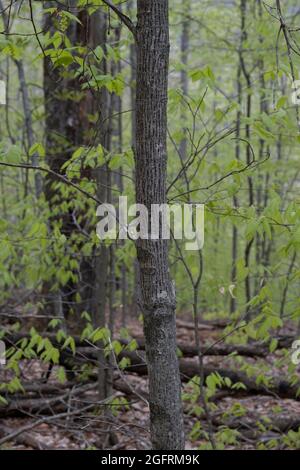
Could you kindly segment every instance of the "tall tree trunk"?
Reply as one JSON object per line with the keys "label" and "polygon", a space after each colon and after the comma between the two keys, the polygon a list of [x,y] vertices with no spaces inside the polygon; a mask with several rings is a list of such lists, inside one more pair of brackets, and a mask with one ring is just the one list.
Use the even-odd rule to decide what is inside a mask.
{"label": "tall tree trunk", "polygon": [[[246,116],[249,120],[251,118],[252,110],[251,75],[248,70],[244,58],[243,50],[242,48],[240,58],[242,71],[246,82],[247,88],[246,111]],[[242,45],[248,38],[246,21],[247,17],[247,4],[246,0],[241,0],[240,5],[241,23]],[[251,280],[250,273],[248,273],[245,279],[245,291],[246,301],[245,318],[249,321],[251,314],[249,303],[251,299]],[[250,269],[251,256],[251,252],[254,242],[254,237],[246,243],[244,254],[245,267]],[[254,196],[253,181],[251,176],[248,176],[248,187],[249,207],[254,206]],[[245,141],[250,142],[251,136],[251,128],[248,122],[245,127]],[[252,157],[250,145],[248,143],[246,150],[246,161],[248,165],[250,164]]]}
{"label": "tall tree trunk", "polygon": [[[23,107],[25,131],[27,140],[27,152],[29,157],[29,149],[33,146],[34,142],[34,134],[32,117],[32,113],[29,94],[28,86],[26,82],[24,66],[23,61],[17,59],[13,57],[13,60],[17,68]],[[7,8],[4,8],[2,0],[0,0],[0,7],[1,15],[3,20],[5,33],[9,35],[10,23],[10,8],[7,14]],[[35,180],[35,194],[38,199],[42,193],[43,187],[41,174],[37,171],[34,176]],[[39,166],[39,158],[36,152],[31,156],[32,166]],[[25,195],[27,195],[27,187],[28,173],[26,176]],[[9,124],[8,127],[9,130]]]}
{"label": "tall tree trunk", "polygon": [[[189,82],[187,68],[189,51],[190,23],[189,16],[191,5],[189,0],[183,0],[183,17],[181,37],[180,52],[181,62],[182,68],[180,74],[180,83],[182,94],[186,97],[188,94]],[[185,161],[187,157],[187,149],[188,143],[186,126],[184,129],[184,136],[180,143],[179,150],[181,157],[182,161]],[[184,105],[182,105],[181,115],[182,127],[186,122],[187,118],[185,110]]]}
{"label": "tall tree trunk", "polygon": [[[103,243],[97,248],[95,254],[95,280],[93,292],[93,319],[94,327],[103,328],[106,326],[106,306],[108,281],[109,261],[109,248]],[[111,118],[113,111],[111,108],[111,97],[106,87],[102,87],[99,92],[99,96],[97,106],[97,110],[99,114],[99,139],[105,153],[109,153],[111,149]],[[109,396],[111,392],[112,380],[112,371],[110,367],[109,360],[104,353],[104,345],[101,341],[97,344],[99,348],[98,361],[99,359],[98,371],[98,392],[99,400],[103,400]],[[105,53],[107,44],[107,28],[108,24],[107,15],[104,11],[99,10],[90,17],[91,39],[92,46],[100,45]],[[96,169],[95,174],[97,185],[97,199],[104,202],[110,202],[110,171],[107,165],[105,164]],[[103,75],[107,74],[107,59],[103,57],[100,68]]]}
{"label": "tall tree trunk", "polygon": [[[61,173],[61,169],[64,163],[71,157],[74,147],[80,140],[81,135],[77,104],[71,100],[63,100],[63,91],[75,87],[69,78],[63,78],[59,67],[54,68],[49,56],[45,56],[44,61],[44,86],[45,108],[45,142],[47,161],[50,169],[57,173]],[[70,291],[72,290],[69,285],[53,290],[53,284],[55,284],[55,278],[43,283],[43,293],[47,301],[47,305],[46,310],[52,315],[59,316],[61,311],[65,315],[69,309]],[[61,201],[59,194],[53,185],[56,181],[52,175],[47,175],[45,179],[45,197],[49,205],[50,211],[54,210]],[[71,215],[66,211],[61,211],[61,232],[67,237],[69,237],[72,229]],[[44,27],[51,35],[55,34],[55,18],[49,13],[45,11],[44,18]],[[75,44],[76,36],[76,27],[72,24],[68,29],[66,33],[71,41]],[[43,3],[43,6],[45,10],[53,6],[51,0]],[[51,231],[55,220],[52,216],[49,221],[49,231]]]}
{"label": "tall tree trunk", "polygon": [[[144,317],[144,329],[149,379],[151,438],[153,448],[167,450],[184,448],[184,435],[181,399],[181,385],[176,351],[175,298],[174,288],[169,275],[168,254],[168,244],[166,240],[149,240],[137,240],[137,253],[139,265],[141,293],[141,306]],[[137,203],[145,205],[150,213],[151,205],[166,203],[167,139],[167,109],[169,42],[168,0],[138,0],[137,5],[138,22],[137,27],[137,68],[136,113],[136,191]]]}
{"label": "tall tree trunk", "polygon": [[[131,115],[131,143],[134,154],[136,151],[136,44],[133,40],[130,45],[130,52],[129,56],[131,76],[130,77],[130,93]],[[133,290],[131,300],[131,311],[133,317],[137,317],[138,313],[138,308],[137,301],[139,289],[139,283],[138,264],[136,259],[133,268],[134,272],[133,285]],[[128,16],[131,16],[135,6],[136,2],[132,0],[128,0],[127,5],[127,12]],[[133,177],[135,180],[135,169],[133,172]],[[125,326],[125,321],[122,325]]]}
{"label": "tall tree trunk", "polygon": [[[242,83],[241,79],[242,71],[242,65],[241,65],[243,58],[242,54],[243,48],[243,30],[242,32],[243,25],[242,21],[241,28],[241,37],[238,52],[237,84],[237,100],[239,107],[237,111],[236,122],[236,133],[235,156],[236,160],[240,160],[241,152],[240,138],[241,130],[241,122],[242,88]],[[231,281],[233,285],[236,283],[236,276],[237,272],[236,265],[238,254],[238,229],[235,224],[233,224],[232,239],[232,262],[231,277]],[[233,314],[236,309],[236,300],[235,296],[231,295],[230,300],[230,313]],[[233,197],[233,206],[237,210],[239,203],[236,193]]]}

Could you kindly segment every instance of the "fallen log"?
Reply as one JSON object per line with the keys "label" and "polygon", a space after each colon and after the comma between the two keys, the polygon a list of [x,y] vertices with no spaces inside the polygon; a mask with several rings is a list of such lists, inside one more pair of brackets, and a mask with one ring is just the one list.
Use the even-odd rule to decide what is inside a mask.
{"label": "fallen log", "polygon": [[[288,380],[284,379],[273,378],[272,383],[269,387],[257,382],[256,376],[249,378],[244,372],[223,368],[217,368],[210,366],[204,366],[204,377],[206,378],[213,373],[217,373],[223,378],[227,377],[231,380],[232,384],[237,383],[242,383],[246,388],[248,393],[266,395],[277,396],[281,398],[287,398],[300,399],[298,392],[300,389],[300,383],[293,385],[289,384]],[[118,356],[118,360],[125,358],[130,359],[130,365],[126,366],[124,371],[138,374],[139,375],[148,375],[145,353],[142,351],[128,351],[124,349]],[[188,381],[194,377],[199,375],[199,364],[195,361],[190,361],[186,359],[179,359],[179,364],[181,376],[184,382]],[[97,365],[97,350],[92,347],[88,348],[78,348],[77,353],[82,355],[85,359],[75,358],[82,363],[86,358],[90,358]],[[223,384],[222,388],[227,389],[238,392],[241,390],[235,390]]]}
{"label": "fallen log", "polygon": [[35,397],[27,399],[11,399],[6,406],[1,406],[0,411],[0,417],[15,417],[20,416],[26,414],[28,417],[28,413],[35,415],[40,415],[50,413],[55,409],[56,412],[60,412],[66,410],[66,403],[64,403],[61,395],[53,398],[43,398],[43,399]]}
{"label": "fallen log", "polygon": [[[229,418],[227,419],[222,416],[211,416],[211,421],[216,430],[221,426],[236,430],[240,433],[240,438],[250,439],[255,441],[260,440],[266,440],[274,438],[276,436],[287,433],[291,430],[297,432],[300,428],[300,417],[271,415],[262,416],[257,414],[253,416],[248,416]],[[206,415],[200,418],[206,420]]]}
{"label": "fallen log", "polygon": [[[213,330],[219,328],[224,328],[230,324],[231,323],[227,320],[223,320],[219,319],[221,320],[201,320],[199,324],[199,330]],[[176,326],[180,328],[184,328],[189,330],[193,330],[196,328],[195,327],[194,323],[176,318]]]}
{"label": "fallen log", "polygon": [[[204,366],[204,378],[206,378],[213,373],[218,373],[223,378],[227,377],[231,380],[232,384],[240,382],[244,385],[249,393],[265,395],[277,396],[281,398],[291,398],[299,400],[298,392],[300,387],[300,383],[291,386],[288,381],[284,379],[273,378],[272,383],[269,387],[259,383],[258,385],[256,382],[256,377],[249,378],[244,372],[221,368],[216,368],[209,366]],[[147,375],[147,367],[145,359],[133,352],[125,351],[121,351],[119,358],[125,357],[130,358],[131,363],[125,370],[129,372],[132,372],[143,375]],[[198,375],[199,377],[199,365],[195,362],[180,359],[179,364],[181,376],[183,381],[187,381]],[[221,388],[227,388],[232,389],[224,384]]]}
{"label": "fallen log", "polygon": [[[50,450],[50,447],[44,443],[43,443],[29,433],[25,433],[17,436],[12,440],[18,444],[23,445],[27,447],[30,447],[36,450]],[[14,430],[6,426],[1,425],[0,432],[0,438],[10,435],[13,431]]]}
{"label": "fallen log", "polygon": [[141,389],[134,386],[130,386],[123,380],[119,379],[115,379],[113,383],[113,388],[118,391],[122,392],[124,395],[138,397],[136,396],[140,396],[144,398],[144,400],[149,400],[149,396],[148,393],[146,393]]}
{"label": "fallen log", "polygon": [[[236,353],[237,355],[249,357],[266,357],[269,353],[268,349],[263,344],[259,343],[250,344],[242,345],[228,344],[218,344],[211,346],[207,345],[200,348],[200,352],[205,356],[225,356]],[[193,357],[198,356],[198,350],[196,346],[191,344],[183,343],[178,342],[177,346],[179,351],[182,356],[189,358]],[[137,343],[138,349],[143,350],[145,349],[145,343],[144,339],[134,339]],[[128,341],[123,340],[119,340],[122,345],[127,345]]]}
{"label": "fallen log", "polygon": [[[11,433],[0,438],[0,446],[7,442],[15,439],[16,437],[21,435],[42,424],[51,422],[51,421],[55,422],[57,420],[65,418],[69,418],[72,416],[76,416],[93,409],[97,403],[90,403],[81,408],[76,408],[72,410],[68,408],[66,412],[59,413],[54,415],[42,417],[22,427],[15,430]],[[98,406],[102,404],[107,404],[108,400],[106,399],[101,401],[97,401]]]}
{"label": "fallen log", "polygon": [[[31,394],[37,394],[41,397],[49,395],[56,394],[70,388],[74,386],[74,382],[66,382],[64,383],[29,383],[23,384],[23,388],[27,396]],[[22,395],[24,398],[24,393]]]}
{"label": "fallen log", "polygon": [[[290,430],[298,431],[300,427],[300,416],[280,416],[268,415],[264,417],[259,415],[252,417],[238,417],[231,419],[218,419],[212,418],[214,424],[223,425],[230,427],[232,429],[252,429],[256,428],[259,424],[266,429],[282,433],[286,433]],[[260,429],[260,434],[262,431]]]}
{"label": "fallen log", "polygon": [[12,394],[8,394],[4,395],[9,404],[0,405],[0,417],[18,416],[30,413],[33,414],[41,414],[53,413],[54,408],[56,412],[65,411],[68,406],[68,400],[71,398],[77,397],[87,392],[96,388],[96,383],[90,383],[79,387],[74,384],[72,389],[67,390],[64,394],[59,394],[53,397],[35,397],[27,398],[26,396],[23,398],[17,398]]}
{"label": "fallen log", "polygon": [[[65,384],[69,389],[63,395],[58,393],[56,397],[51,396],[54,390],[53,386],[49,387],[50,396],[45,396],[42,398],[37,394],[29,398],[24,394],[22,398],[19,394],[12,393],[8,393],[4,396],[9,404],[0,406],[0,419],[10,417],[23,417],[27,418],[29,413],[33,414],[46,415],[63,412],[67,410],[69,405],[69,399],[76,397],[76,403],[79,395],[95,390],[95,396],[91,397],[89,394],[89,400],[94,399],[96,407],[98,402],[96,393],[97,385],[94,381],[97,381],[97,375],[94,374],[89,377],[91,382],[87,383],[76,389],[77,383]],[[121,392],[125,395],[137,397],[138,396],[142,396],[146,401],[150,396],[141,389],[131,385],[122,379],[116,376],[113,386],[114,390]],[[25,390],[31,386],[25,384],[23,386]],[[47,390],[46,383],[43,388]],[[74,394],[74,388],[78,392]],[[59,383],[56,390],[59,390]]]}

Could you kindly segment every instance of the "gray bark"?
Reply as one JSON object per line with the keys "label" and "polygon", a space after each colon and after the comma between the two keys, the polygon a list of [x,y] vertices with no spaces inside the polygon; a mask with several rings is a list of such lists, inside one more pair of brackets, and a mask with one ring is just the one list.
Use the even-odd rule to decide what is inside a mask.
{"label": "gray bark", "polygon": [[[130,94],[131,116],[131,143],[134,154],[136,150],[136,108],[135,110],[136,102],[136,42],[132,41],[130,45],[129,57],[131,74],[130,79]],[[138,299],[139,283],[139,277],[138,270],[137,261],[136,259],[133,267],[134,271],[133,292],[131,302],[131,310],[133,318],[138,316],[138,307],[137,303]],[[135,7],[136,2],[132,0],[128,0],[127,5],[127,12],[128,16],[131,16]],[[135,180],[135,169],[132,176]],[[126,325],[124,316],[123,326]]]}
{"label": "gray bark", "polygon": [[[139,265],[141,298],[140,302],[144,317],[144,329],[149,379],[151,438],[153,448],[159,450],[184,449],[184,435],[181,396],[181,387],[178,363],[176,352],[175,295],[169,273],[168,258],[168,243],[164,240],[137,240],[137,253]],[[137,5],[138,22],[137,27],[137,77],[136,100],[136,191],[137,203],[144,204],[149,210],[152,204],[166,203],[167,138],[167,98],[168,84],[169,38],[168,0],[138,0]]]}
{"label": "gray bark", "polygon": [[[182,26],[180,50],[181,56],[182,69],[180,75],[180,82],[182,94],[187,97],[189,88],[187,68],[189,51],[190,27],[189,15],[191,7],[190,0],[185,0],[183,3],[183,12],[184,16]],[[184,127],[184,138],[181,140],[179,150],[182,160],[186,160],[187,156],[187,148],[188,144],[187,135],[187,131]],[[181,115],[182,125],[186,122],[186,113],[183,107]]]}

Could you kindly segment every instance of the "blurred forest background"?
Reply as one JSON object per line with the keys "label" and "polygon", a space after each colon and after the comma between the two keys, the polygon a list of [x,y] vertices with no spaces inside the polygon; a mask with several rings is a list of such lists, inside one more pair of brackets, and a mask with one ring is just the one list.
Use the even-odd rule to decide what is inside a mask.
{"label": "blurred forest background", "polygon": [[[6,346],[6,365],[0,365],[0,447],[20,449],[149,449],[166,422],[163,413],[149,407],[158,382],[166,380],[163,369],[154,371],[157,376],[148,390],[147,369],[154,357],[145,355],[150,335],[143,336],[143,310],[147,293],[140,293],[140,276],[135,244],[130,240],[100,242],[96,232],[96,208],[102,201],[117,205],[119,195],[127,196],[130,204],[136,201],[136,162],[143,162],[136,150],[143,109],[136,96],[150,77],[139,64],[142,22],[136,30],[136,1],[66,0],[56,1],[0,0],[0,79],[2,83],[0,111],[0,337]],[[275,1],[249,0],[172,0],[169,4],[170,57],[168,75],[168,98],[166,202],[205,204],[205,243],[202,251],[185,251],[183,241],[169,241],[169,270],[176,289],[177,352],[181,382],[186,449],[300,449],[299,361],[300,317],[299,277],[300,219],[300,123],[299,108],[300,7],[296,0]],[[155,57],[148,64],[159,64],[161,51],[153,46]],[[166,9],[168,1],[154,0],[152,4]],[[147,0],[137,1],[141,17]],[[172,338],[166,335],[166,346],[172,348]],[[180,420],[180,411],[174,411],[171,418]],[[158,39],[164,25],[157,25]],[[160,78],[161,71],[154,69],[154,76]],[[145,99],[145,113],[150,102]]]}

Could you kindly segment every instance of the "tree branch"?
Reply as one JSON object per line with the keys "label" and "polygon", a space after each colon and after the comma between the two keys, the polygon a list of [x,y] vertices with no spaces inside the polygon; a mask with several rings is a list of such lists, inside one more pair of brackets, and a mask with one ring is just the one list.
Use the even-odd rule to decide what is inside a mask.
{"label": "tree branch", "polygon": [[88,198],[93,200],[94,201],[98,204],[102,204],[103,202],[98,199],[88,192],[81,188],[66,177],[65,176],[50,169],[43,167],[24,164],[15,164],[3,162],[0,162],[0,166],[3,166],[15,168],[22,168],[28,170],[36,170],[40,171],[45,172],[52,175],[56,178],[68,185],[73,187],[75,189],[83,194]]}
{"label": "tree branch", "polygon": [[119,18],[122,22],[132,33],[135,38],[136,38],[136,28],[135,26],[129,17],[123,13],[122,12],[118,7],[113,4],[108,0],[102,0],[104,4],[108,6],[111,10],[115,11],[114,12]]}

